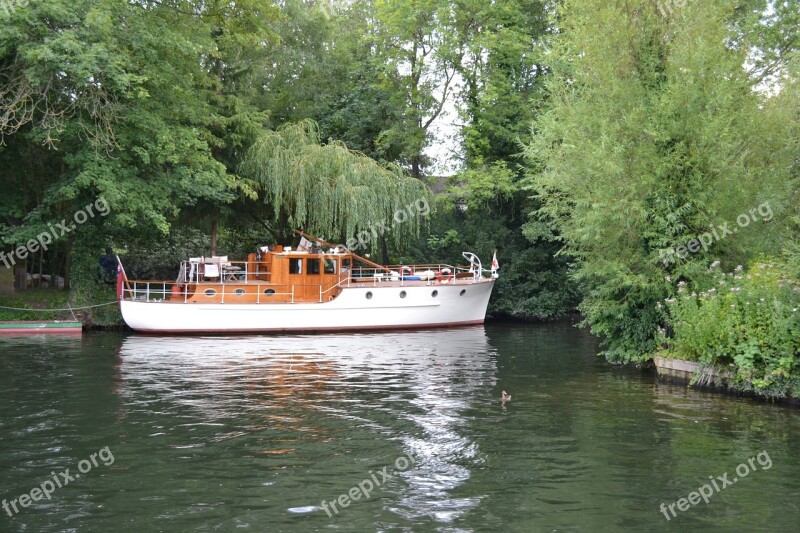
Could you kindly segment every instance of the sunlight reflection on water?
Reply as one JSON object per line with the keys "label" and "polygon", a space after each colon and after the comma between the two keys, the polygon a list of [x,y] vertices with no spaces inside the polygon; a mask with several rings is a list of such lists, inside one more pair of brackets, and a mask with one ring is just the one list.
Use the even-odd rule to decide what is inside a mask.
{"label": "sunlight reflection on water", "polygon": [[[481,461],[478,446],[462,433],[463,414],[479,391],[495,386],[495,362],[483,327],[436,331],[324,336],[171,338],[128,336],[120,348],[120,396],[131,406],[147,391],[181,410],[188,408],[208,424],[257,411],[260,422],[241,431],[216,435],[212,440],[217,442],[264,430],[311,433],[321,440],[336,438],[332,429],[326,427],[332,418],[363,427],[397,441],[403,452],[417,459],[413,467],[396,475],[404,481],[386,486],[398,492],[398,503],[391,510],[409,518],[424,515],[446,523],[480,502],[478,498],[452,498],[451,491],[470,478],[468,465]],[[323,414],[325,422],[311,427],[307,416],[312,410]],[[298,448],[289,447],[260,451],[272,455],[296,453]],[[399,433],[394,426],[399,419],[414,430]],[[353,390],[361,393],[353,399]]]}

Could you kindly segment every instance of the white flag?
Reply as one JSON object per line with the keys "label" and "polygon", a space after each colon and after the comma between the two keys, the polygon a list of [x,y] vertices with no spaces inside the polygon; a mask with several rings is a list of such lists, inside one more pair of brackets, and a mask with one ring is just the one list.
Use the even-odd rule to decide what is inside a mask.
{"label": "white flag", "polygon": [[297,248],[299,252],[300,251],[307,251],[311,249],[313,245],[312,245],[311,241],[310,241],[304,237],[301,237],[301,240]]}
{"label": "white flag", "polygon": [[499,265],[496,254],[496,249],[494,252],[492,261],[491,266],[492,271],[495,271],[499,269]]}

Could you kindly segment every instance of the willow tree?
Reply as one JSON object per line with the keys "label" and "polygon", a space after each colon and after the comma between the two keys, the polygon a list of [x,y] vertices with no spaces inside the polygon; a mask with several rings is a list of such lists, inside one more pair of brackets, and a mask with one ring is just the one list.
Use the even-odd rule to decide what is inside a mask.
{"label": "willow tree", "polygon": [[313,234],[342,242],[354,238],[374,249],[378,244],[383,235],[398,247],[419,234],[420,227],[426,223],[422,207],[433,205],[431,192],[421,181],[407,176],[399,166],[383,166],[365,155],[348,149],[344,143],[337,141],[322,143],[316,122],[308,120],[284,125],[276,130],[265,131],[247,152],[240,168],[241,175],[251,180],[251,185],[267,208],[265,215],[272,223],[277,237],[288,236],[287,230],[300,227]]}

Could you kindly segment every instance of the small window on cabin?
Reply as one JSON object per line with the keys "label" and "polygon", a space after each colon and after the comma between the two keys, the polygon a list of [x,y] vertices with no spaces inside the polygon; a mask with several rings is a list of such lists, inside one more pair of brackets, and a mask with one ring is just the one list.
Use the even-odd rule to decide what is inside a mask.
{"label": "small window on cabin", "polygon": [[289,258],[289,274],[302,274],[302,259],[298,258]]}
{"label": "small window on cabin", "polygon": [[324,262],[324,273],[327,274],[336,274],[336,261],[333,259],[325,259]]}
{"label": "small window on cabin", "polygon": [[307,275],[320,275],[320,263],[319,259],[307,259]]}
{"label": "small window on cabin", "polygon": [[343,272],[347,272],[350,270],[351,264],[351,259],[349,258],[344,258],[343,260],[342,258],[341,271]]}

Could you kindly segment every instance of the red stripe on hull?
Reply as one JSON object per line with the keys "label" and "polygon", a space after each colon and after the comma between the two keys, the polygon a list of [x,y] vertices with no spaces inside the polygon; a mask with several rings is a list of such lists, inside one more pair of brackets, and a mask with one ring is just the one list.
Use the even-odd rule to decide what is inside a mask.
{"label": "red stripe on hull", "polygon": [[137,329],[133,331],[139,333],[165,335],[246,335],[265,333],[316,333],[323,332],[327,333],[346,332],[373,331],[410,330],[417,330],[436,329],[454,327],[480,325],[484,323],[484,319],[473,321],[455,322],[431,324],[400,325],[394,326],[358,326],[341,328],[337,327],[323,328],[289,329],[229,330],[154,330]]}

